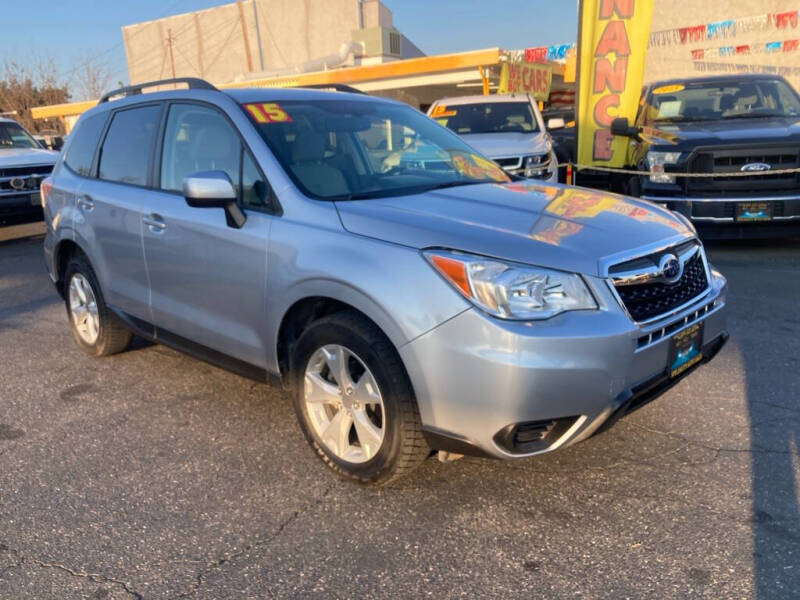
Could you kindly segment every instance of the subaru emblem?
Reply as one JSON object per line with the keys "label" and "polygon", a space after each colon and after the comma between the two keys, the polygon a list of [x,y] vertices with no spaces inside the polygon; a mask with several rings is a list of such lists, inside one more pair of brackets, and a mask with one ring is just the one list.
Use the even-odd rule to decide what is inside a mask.
{"label": "subaru emblem", "polygon": [[682,275],[683,267],[681,263],[675,255],[670,253],[662,256],[659,262],[659,270],[662,278],[669,283],[673,283],[679,280]]}
{"label": "subaru emblem", "polygon": [[758,172],[767,171],[771,169],[771,165],[766,163],[758,162],[754,162],[743,165],[740,170],[743,172]]}

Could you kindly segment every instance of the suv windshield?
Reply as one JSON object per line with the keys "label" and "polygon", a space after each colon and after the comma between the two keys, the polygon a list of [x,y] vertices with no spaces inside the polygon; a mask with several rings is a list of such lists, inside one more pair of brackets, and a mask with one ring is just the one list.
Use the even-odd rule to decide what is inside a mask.
{"label": "suv windshield", "polygon": [[692,121],[737,118],[780,117],[791,117],[800,115],[800,100],[797,95],[783,80],[749,80],[739,81],[726,79],[717,81],[692,82],[659,86],[652,90],[646,106],[646,122],[654,123]]}
{"label": "suv windshield", "polygon": [[478,155],[459,138],[410,107],[371,100],[295,100],[291,101],[247,103],[244,107],[257,129],[285,170],[303,192],[313,197],[334,200],[356,199],[403,195],[446,187],[486,182],[506,182],[511,179],[502,169],[489,160]]}
{"label": "suv windshield", "polygon": [[470,134],[516,132],[537,132],[539,127],[529,102],[520,102],[487,102],[452,105],[437,105],[431,115],[438,122],[459,134]]}
{"label": "suv windshield", "polygon": [[18,124],[9,122],[0,122],[0,148],[41,148],[37,141],[20,126]]}

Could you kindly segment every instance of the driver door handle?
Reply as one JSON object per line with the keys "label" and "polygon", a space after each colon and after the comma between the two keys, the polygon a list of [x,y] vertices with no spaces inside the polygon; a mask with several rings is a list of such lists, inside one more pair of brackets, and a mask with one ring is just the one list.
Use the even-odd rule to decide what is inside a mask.
{"label": "driver door handle", "polygon": [[89,196],[85,195],[80,195],[77,200],[77,205],[79,209],[85,212],[91,211],[94,207],[94,202]]}
{"label": "driver door handle", "polygon": [[153,213],[142,217],[142,222],[149,228],[151,232],[156,233],[160,233],[166,229],[166,224],[161,216],[157,214]]}

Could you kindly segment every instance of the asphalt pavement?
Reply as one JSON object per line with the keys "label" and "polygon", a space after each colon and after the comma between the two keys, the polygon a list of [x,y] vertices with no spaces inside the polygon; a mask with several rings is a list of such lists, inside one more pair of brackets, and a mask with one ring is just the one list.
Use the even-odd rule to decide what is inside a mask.
{"label": "asphalt pavement", "polygon": [[709,250],[712,261],[730,278],[730,341],[718,357],[656,401],[625,418],[607,432],[557,453],[513,463],[466,458],[446,465],[431,458],[416,473],[387,489],[364,489],[334,478],[305,444],[286,394],[155,345],[139,344],[132,350],[107,359],[88,359],[72,342],[63,305],[44,272],[40,235],[0,241],[0,599],[145,598],[282,598],[314,595],[335,598],[793,598],[800,591],[800,241],[714,244]]}

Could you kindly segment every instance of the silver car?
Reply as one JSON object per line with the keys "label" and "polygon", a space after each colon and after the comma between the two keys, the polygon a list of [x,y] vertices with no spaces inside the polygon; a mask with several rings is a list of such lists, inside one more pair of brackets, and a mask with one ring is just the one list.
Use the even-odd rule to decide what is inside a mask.
{"label": "silver car", "polygon": [[[64,298],[75,343],[90,356],[104,356],[124,350],[135,333],[261,381],[278,380],[290,391],[301,428],[314,451],[334,472],[360,483],[385,483],[409,471],[437,450],[443,460],[465,454],[502,458],[529,457],[577,442],[654,397],[716,353],[725,341],[725,278],[710,265],[690,222],[647,201],[515,178],[464,144],[455,134],[402,103],[355,94],[295,89],[248,89],[220,91],[200,80],[188,80],[189,89],[141,94],[143,85],[116,91],[81,117],[43,192],[47,229],[44,250],[50,276]],[[399,160],[416,148],[441,159],[435,170]]]}
{"label": "silver car", "polygon": [[535,100],[528,94],[493,94],[445,98],[436,101],[429,107],[428,115],[455,132],[480,153],[490,158],[508,172],[522,177],[536,179],[554,183],[558,180],[558,160],[553,149],[552,141]]}

